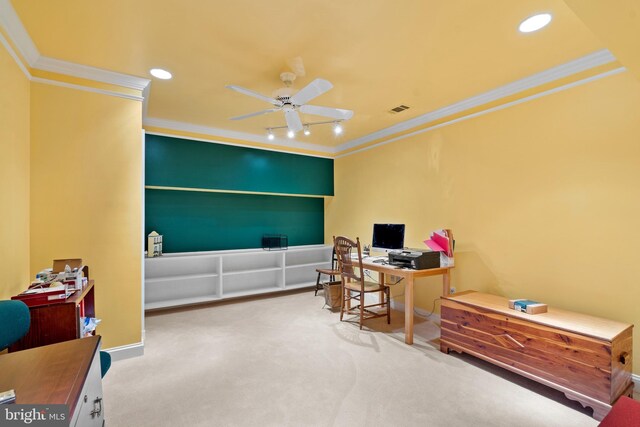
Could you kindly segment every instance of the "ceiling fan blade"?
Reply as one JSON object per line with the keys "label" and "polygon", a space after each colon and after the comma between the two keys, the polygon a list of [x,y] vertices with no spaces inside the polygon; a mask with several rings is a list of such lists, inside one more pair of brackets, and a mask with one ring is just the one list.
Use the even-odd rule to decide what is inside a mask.
{"label": "ceiling fan blade", "polygon": [[311,105],[303,105],[299,107],[299,111],[303,112],[303,113],[333,118],[335,119],[346,120],[350,119],[353,115],[353,111],[351,110],[342,109],[326,107]]}
{"label": "ceiling fan blade", "polygon": [[290,110],[292,111],[286,111],[285,113],[285,117],[289,130],[296,132],[300,131],[304,128],[303,127],[301,120],[298,113],[296,111]]}
{"label": "ceiling fan blade", "polygon": [[291,102],[296,105],[303,105],[312,99],[330,90],[333,86],[329,81],[322,79],[318,78],[313,81],[298,92],[290,98]]}
{"label": "ceiling fan blade", "polygon": [[229,120],[240,120],[255,116],[261,115],[277,111],[279,110],[278,108],[274,108],[272,109],[263,110],[261,111],[252,113],[234,117],[233,117]]}
{"label": "ceiling fan blade", "polygon": [[248,89],[239,86],[231,85],[227,85],[226,87],[233,90],[243,94],[257,98],[270,103],[276,106],[281,106],[282,104],[281,102],[273,98],[268,97]]}

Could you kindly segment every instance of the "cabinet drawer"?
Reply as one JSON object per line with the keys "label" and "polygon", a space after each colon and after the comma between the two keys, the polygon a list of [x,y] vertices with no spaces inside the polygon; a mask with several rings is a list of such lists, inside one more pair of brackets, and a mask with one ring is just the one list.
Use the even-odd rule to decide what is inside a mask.
{"label": "cabinet drawer", "polygon": [[101,378],[101,370],[99,352],[99,348],[95,354],[82,391],[77,404],[75,412],[72,417],[70,425],[76,427],[98,427],[104,425],[104,409]]}

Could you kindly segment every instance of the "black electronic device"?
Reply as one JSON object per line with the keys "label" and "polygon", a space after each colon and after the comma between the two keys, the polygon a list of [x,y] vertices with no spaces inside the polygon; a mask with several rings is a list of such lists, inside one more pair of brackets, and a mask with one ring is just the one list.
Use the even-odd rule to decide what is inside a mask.
{"label": "black electronic device", "polygon": [[372,251],[387,252],[391,250],[398,250],[404,248],[404,242],[405,224],[373,224]]}
{"label": "black electronic device", "polygon": [[427,251],[416,249],[409,249],[411,250],[399,251],[393,251],[389,252],[389,263],[396,266],[421,270],[440,267],[440,252],[432,251]]}
{"label": "black electronic device", "polygon": [[288,236],[281,234],[265,234],[262,238],[262,246],[264,250],[286,250],[288,247]]}

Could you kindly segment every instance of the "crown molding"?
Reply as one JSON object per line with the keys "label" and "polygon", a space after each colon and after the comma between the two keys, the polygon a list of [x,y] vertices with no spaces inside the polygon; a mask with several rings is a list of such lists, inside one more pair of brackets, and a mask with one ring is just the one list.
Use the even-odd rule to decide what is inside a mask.
{"label": "crown molding", "polygon": [[378,147],[406,138],[437,129],[480,116],[517,105],[526,102],[568,89],[609,76],[621,73],[626,71],[626,67],[619,67],[614,69],[557,87],[525,97],[509,102],[476,112],[441,123],[388,139],[375,144],[371,145],[346,153],[336,155],[335,158],[340,158]]}
{"label": "crown molding", "polygon": [[31,68],[58,73],[75,77],[82,78],[142,91],[149,85],[150,79],[143,78],[61,60],[42,56],[33,42],[9,0],[0,0],[0,24],[20,54]]}
{"label": "crown molding", "polygon": [[462,112],[541,85],[602,65],[615,61],[616,59],[610,51],[603,49],[577,59],[546,70],[508,84],[436,110],[361,137],[346,142],[336,147],[336,152],[340,152],[420,126],[448,116]]}
{"label": "crown molding", "polygon": [[29,66],[32,66],[40,56],[39,52],[19,18],[9,0],[0,0],[0,25],[5,31]]}
{"label": "crown molding", "polygon": [[31,80],[31,75],[20,58],[11,45],[0,31],[0,42],[6,49],[9,54],[14,60],[20,69],[24,74],[28,80]]}
{"label": "crown molding", "polygon": [[100,89],[87,86],[80,85],[48,79],[33,76],[29,79],[33,82],[40,83],[68,88],[111,96],[142,102],[144,99],[140,96],[126,94],[114,91]]}
{"label": "crown molding", "polygon": [[32,66],[32,68],[66,75],[100,82],[142,91],[149,85],[150,79],[143,78],[115,72],[93,67],[56,59],[42,56],[39,57]]}
{"label": "crown molding", "polygon": [[[273,140],[268,140],[266,136],[262,136],[241,132],[233,131],[205,126],[170,120],[146,117],[143,121],[143,126],[149,126],[161,128],[169,130],[194,133],[206,135],[214,137],[221,137],[265,144],[285,148],[288,153],[293,148],[314,151],[324,153],[331,155],[335,152],[335,147],[332,147],[286,139],[276,138]],[[243,145],[241,144],[230,144],[227,142],[211,140],[204,140],[202,141],[220,143],[232,145]],[[188,139],[194,139],[196,138],[184,137]],[[252,149],[257,147],[250,146]],[[150,134],[155,132],[146,132]]]}

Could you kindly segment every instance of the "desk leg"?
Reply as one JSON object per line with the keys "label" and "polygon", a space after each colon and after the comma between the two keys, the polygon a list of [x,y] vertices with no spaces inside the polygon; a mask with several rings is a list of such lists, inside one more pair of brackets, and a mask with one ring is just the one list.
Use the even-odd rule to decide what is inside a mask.
{"label": "desk leg", "polygon": [[443,289],[442,296],[449,296],[450,292],[450,271],[448,268],[445,273],[443,275]]}
{"label": "desk leg", "polygon": [[405,293],[405,343],[409,345],[413,345],[414,312],[414,280],[412,275],[410,275],[406,278]]}
{"label": "desk leg", "polygon": [[[385,284],[385,276],[383,272],[379,272],[379,283],[383,285]],[[384,303],[384,291],[380,291],[379,294],[379,299],[380,303]]]}

